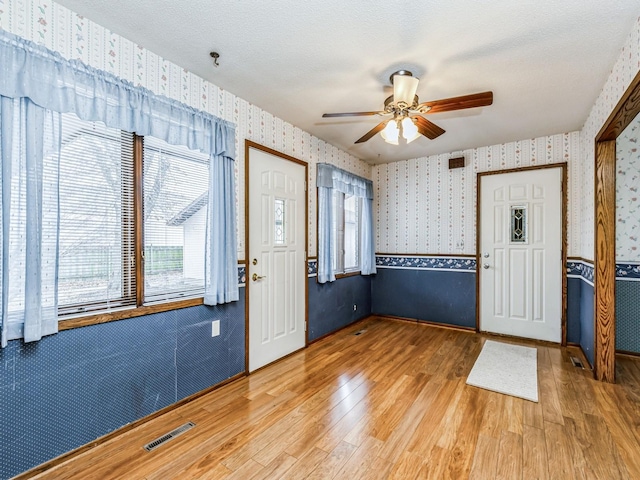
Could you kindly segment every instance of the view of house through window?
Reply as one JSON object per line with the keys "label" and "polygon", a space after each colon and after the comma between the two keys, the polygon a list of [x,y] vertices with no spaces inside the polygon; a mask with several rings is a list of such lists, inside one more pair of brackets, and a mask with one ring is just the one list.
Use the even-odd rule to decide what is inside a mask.
{"label": "view of house through window", "polygon": [[144,190],[144,250],[145,302],[149,302],[187,296],[201,295],[204,290],[205,227],[208,197],[208,156],[199,152],[190,150],[185,147],[176,147],[154,138],[146,137],[144,141],[143,166]]}

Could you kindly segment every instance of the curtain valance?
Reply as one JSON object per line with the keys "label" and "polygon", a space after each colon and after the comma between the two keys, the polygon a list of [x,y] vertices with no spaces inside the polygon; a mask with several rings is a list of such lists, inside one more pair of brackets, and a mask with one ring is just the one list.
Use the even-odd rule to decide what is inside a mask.
{"label": "curtain valance", "polygon": [[348,195],[353,195],[357,197],[371,199],[373,198],[373,185],[371,181],[329,164],[323,163],[317,164],[317,186],[329,188],[339,191]]}
{"label": "curtain valance", "polygon": [[34,103],[48,110],[63,113],[73,112],[81,119],[89,121],[101,121],[110,127],[155,137],[174,145],[182,145],[213,155],[235,159],[235,126],[231,123],[163,96],[157,95],[145,88],[136,86],[109,73],[88,66],[77,60],[67,60],[56,52],[0,29],[0,96],[12,98],[28,98]]}

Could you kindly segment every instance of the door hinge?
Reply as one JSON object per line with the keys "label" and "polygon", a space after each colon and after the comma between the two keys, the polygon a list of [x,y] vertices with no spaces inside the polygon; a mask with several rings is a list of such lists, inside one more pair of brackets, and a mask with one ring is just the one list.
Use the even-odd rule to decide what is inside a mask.
{"label": "door hinge", "polygon": [[305,179],[304,184],[304,190],[306,193],[307,189],[307,182]]}

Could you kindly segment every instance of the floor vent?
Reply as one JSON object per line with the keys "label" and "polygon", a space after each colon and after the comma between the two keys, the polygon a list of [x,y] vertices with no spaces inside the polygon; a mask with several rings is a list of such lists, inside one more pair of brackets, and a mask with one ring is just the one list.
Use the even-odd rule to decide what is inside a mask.
{"label": "floor vent", "polygon": [[361,335],[362,333],[366,332],[366,329],[361,329],[363,330],[360,330],[354,333],[355,336]]}
{"label": "floor vent", "polygon": [[572,356],[570,359],[574,367],[582,368],[583,369],[584,367],[580,359]]}
{"label": "floor vent", "polygon": [[194,422],[189,422],[167,433],[147,444],[144,446],[144,450],[151,451],[168,441],[178,436],[187,431],[195,426]]}

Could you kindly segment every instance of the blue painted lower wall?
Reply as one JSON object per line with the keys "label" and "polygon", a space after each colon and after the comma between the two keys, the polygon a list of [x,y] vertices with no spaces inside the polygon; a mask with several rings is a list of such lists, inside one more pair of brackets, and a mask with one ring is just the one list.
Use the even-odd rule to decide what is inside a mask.
{"label": "blue painted lower wall", "polygon": [[475,306],[476,302],[476,272],[465,272],[446,270],[435,270],[378,268],[378,272],[372,280],[372,310],[374,314],[394,316],[475,328],[476,322]]}
{"label": "blue painted lower wall", "polygon": [[567,343],[580,344],[581,338],[581,292],[583,280],[580,278],[572,278],[570,276],[567,280],[567,310],[566,314],[567,322]]}
{"label": "blue painted lower wall", "polygon": [[[0,478],[8,478],[97,438],[129,423],[244,371],[245,346],[244,289],[241,289],[239,302],[213,307],[200,306],[63,331],[34,343],[12,342],[4,349],[0,349]],[[211,320],[221,320],[220,336],[211,338]]]}
{"label": "blue painted lower wall", "polygon": [[579,343],[588,360],[593,367],[594,363],[594,286],[582,279],[580,287],[580,339]]}
{"label": "blue painted lower wall", "polygon": [[[445,268],[433,270],[414,268],[378,268],[378,273],[372,278],[372,310],[374,314],[395,316],[447,324],[451,325],[475,328],[476,322],[476,272],[450,270]],[[567,291],[567,342],[580,344],[586,353],[593,351],[593,287],[581,278],[568,278]]]}
{"label": "blue painted lower wall", "polygon": [[617,280],[616,283],[616,349],[628,352],[636,353],[640,353],[640,281]]}
{"label": "blue painted lower wall", "polygon": [[[317,283],[315,276],[308,279],[309,289],[309,320],[308,324],[309,332],[309,341],[313,341],[370,315],[372,311],[372,277],[359,275],[338,279],[334,282],[322,284]],[[356,304],[356,311],[352,308]]]}

